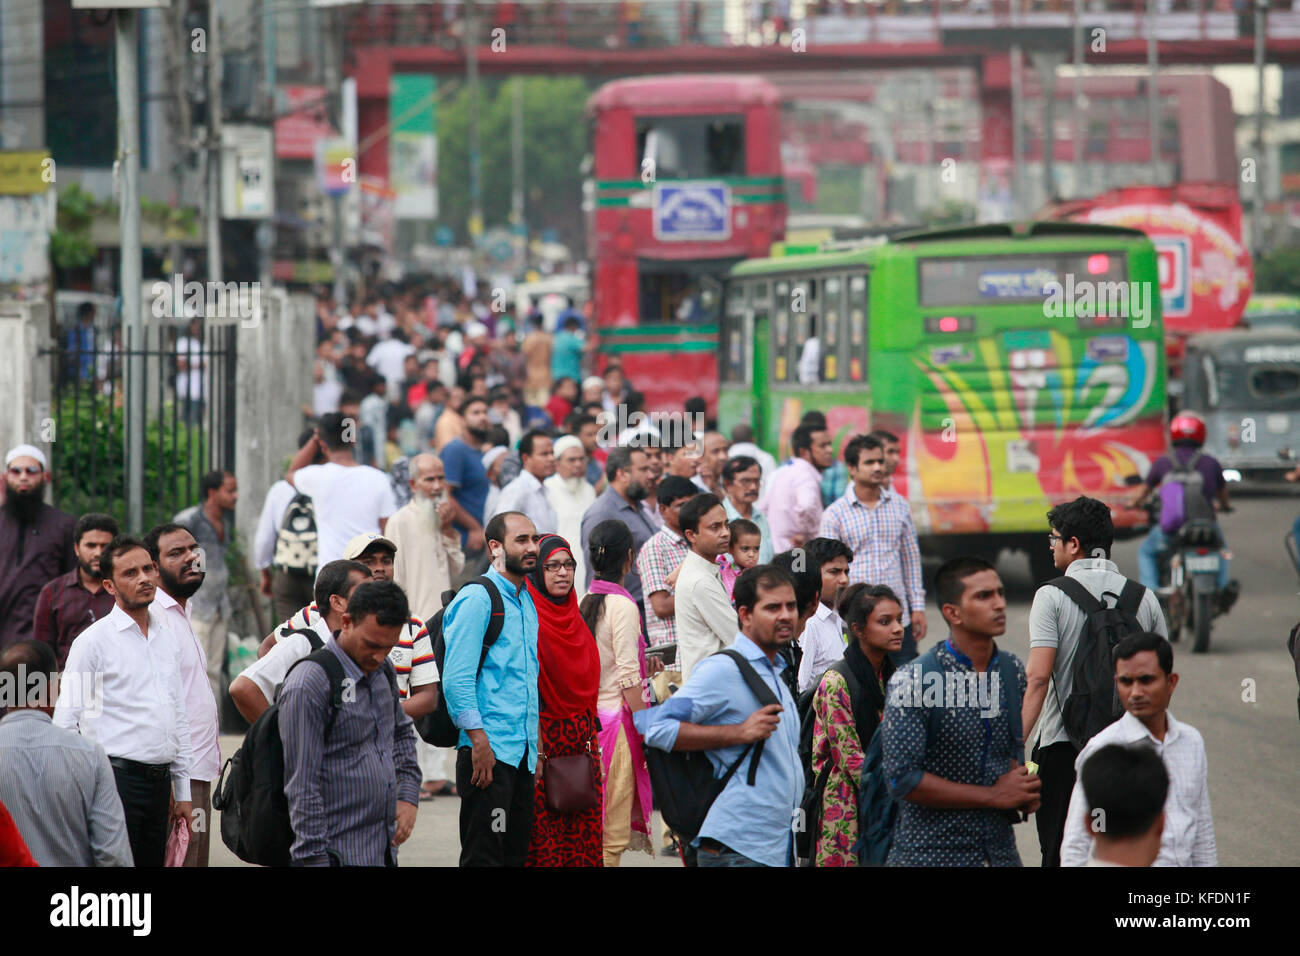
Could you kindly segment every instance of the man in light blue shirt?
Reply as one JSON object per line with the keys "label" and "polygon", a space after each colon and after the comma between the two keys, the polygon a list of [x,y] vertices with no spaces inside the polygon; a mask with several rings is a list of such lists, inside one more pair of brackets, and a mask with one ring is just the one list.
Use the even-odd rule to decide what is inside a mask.
{"label": "man in light blue shirt", "polygon": [[505,512],[492,518],[484,532],[493,562],[485,575],[500,595],[505,617],[500,635],[483,656],[483,644],[491,613],[491,599],[484,586],[465,585],[444,611],[443,630],[446,649],[442,676],[447,712],[461,730],[458,743],[457,788],[460,798],[461,866],[524,866],[531,831],[539,717],[537,633],[538,615],[525,585],[525,575],[536,567],[539,537],[533,522],[520,512]]}
{"label": "man in light blue shirt", "polygon": [[764,564],[741,573],[733,593],[741,628],[731,648],[742,654],[780,703],[763,706],[744,678],[736,661],[720,653],[698,663],[686,684],[665,704],[633,715],[647,745],[670,751],[706,751],[719,779],[750,745],[764,743],[753,782],[749,784],[752,751],[710,808],[693,846],[697,849],[699,866],[792,866],[793,826],[805,783],[798,755],[799,724],[796,704],[779,673],[786,665],[778,652],[793,641],[797,612],[794,582],[784,569]]}

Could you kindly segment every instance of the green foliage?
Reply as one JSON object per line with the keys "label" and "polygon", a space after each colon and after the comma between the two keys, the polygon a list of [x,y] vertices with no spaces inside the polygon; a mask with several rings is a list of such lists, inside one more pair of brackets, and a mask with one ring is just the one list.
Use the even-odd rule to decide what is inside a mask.
{"label": "green foliage", "polygon": [[[525,215],[531,234],[549,226],[571,245],[579,244],[582,236],[582,161],[589,148],[584,109],[590,90],[582,77],[523,77],[523,106]],[[513,94],[509,82],[488,78],[480,84],[479,111],[484,227],[508,224],[511,208],[511,121]],[[469,89],[463,86],[438,104],[439,220],[457,231],[459,241],[467,240],[470,205],[469,164]]]}
{"label": "green foliage", "polygon": [[[123,410],[101,395],[93,395],[87,387],[66,390],[52,410],[57,429],[52,447],[56,505],[73,514],[95,511],[111,514],[125,526],[127,516]],[[174,430],[172,403],[166,403],[160,417],[149,422],[145,434],[144,509],[145,527],[131,531],[142,532],[157,523],[171,520],[176,512],[197,502],[199,479],[206,469],[207,443],[200,427],[186,425],[178,414]]]}
{"label": "green foliage", "polygon": [[948,198],[921,211],[921,218],[927,227],[934,228],[948,226],[955,226],[974,222],[976,217],[976,209],[972,204],[956,199]]}
{"label": "green foliage", "polygon": [[1300,293],[1300,246],[1284,246],[1271,251],[1255,262],[1255,293],[1282,293],[1295,294]]}
{"label": "green foliage", "polygon": [[59,191],[57,208],[56,231],[51,235],[50,254],[53,262],[59,269],[73,269],[85,267],[92,262],[96,250],[90,240],[90,231],[93,220],[109,210],[109,205],[101,203],[77,183],[73,183],[65,189]]}

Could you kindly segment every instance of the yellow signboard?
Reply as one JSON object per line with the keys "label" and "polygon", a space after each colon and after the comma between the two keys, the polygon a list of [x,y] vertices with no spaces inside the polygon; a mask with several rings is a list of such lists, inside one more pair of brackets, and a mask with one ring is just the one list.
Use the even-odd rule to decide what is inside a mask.
{"label": "yellow signboard", "polygon": [[43,193],[50,189],[54,179],[54,164],[47,149],[39,151],[0,151],[0,195],[33,195]]}

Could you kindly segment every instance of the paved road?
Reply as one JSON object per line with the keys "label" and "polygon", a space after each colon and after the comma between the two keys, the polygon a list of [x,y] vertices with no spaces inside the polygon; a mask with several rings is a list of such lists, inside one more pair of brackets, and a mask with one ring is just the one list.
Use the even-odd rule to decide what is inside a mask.
{"label": "paved road", "polygon": [[[1293,667],[1285,649],[1285,638],[1300,616],[1300,578],[1287,566],[1281,540],[1300,509],[1300,495],[1265,497],[1237,497],[1237,510],[1224,518],[1224,529],[1235,555],[1233,573],[1242,583],[1242,598],[1229,616],[1217,620],[1208,655],[1193,655],[1185,639],[1175,646],[1175,669],[1182,677],[1171,707],[1177,717],[1195,726],[1205,738],[1220,864],[1227,866],[1300,866],[1300,722],[1297,718],[1297,687]],[[456,864],[459,849],[456,798],[442,797],[422,804],[413,836],[402,849],[402,865],[447,866]],[[1022,658],[1028,651],[1027,620],[1033,590],[1024,556],[1010,556],[1000,566],[1011,595],[1005,644]],[[1033,821],[1017,826],[1017,841],[1025,864],[1037,866],[1041,857]],[[1137,540],[1116,545],[1115,558],[1123,572],[1136,576]],[[213,836],[212,865],[243,865]],[[624,865],[677,866],[674,860],[628,854]],[[238,744],[238,738],[223,737],[221,750],[228,755]]]}

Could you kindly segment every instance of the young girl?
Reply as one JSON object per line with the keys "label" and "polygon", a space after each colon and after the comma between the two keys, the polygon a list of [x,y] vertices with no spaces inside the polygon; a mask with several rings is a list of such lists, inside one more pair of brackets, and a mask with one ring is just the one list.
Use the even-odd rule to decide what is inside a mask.
{"label": "young girl", "polygon": [[729,598],[732,597],[735,582],[741,572],[757,565],[761,544],[761,531],[755,523],[743,518],[738,518],[728,523],[731,537],[730,553],[719,556],[718,562],[721,567],[720,574]]}

